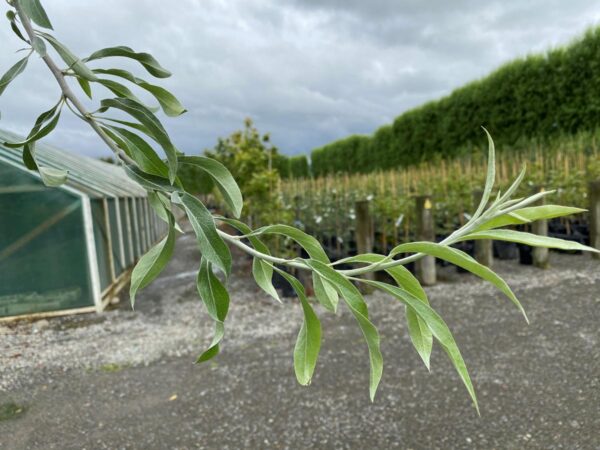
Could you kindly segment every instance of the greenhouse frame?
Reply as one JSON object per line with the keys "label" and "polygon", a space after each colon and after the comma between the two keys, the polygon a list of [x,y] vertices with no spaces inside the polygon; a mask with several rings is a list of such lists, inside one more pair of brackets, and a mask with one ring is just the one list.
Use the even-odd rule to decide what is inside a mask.
{"label": "greenhouse frame", "polygon": [[36,142],[36,158],[40,166],[68,170],[68,181],[60,187],[50,188],[43,184],[37,172],[28,170],[23,163],[21,149],[13,149],[2,146],[5,141],[22,141],[21,137],[0,130],[0,318],[37,315],[57,315],[79,312],[102,311],[129,281],[132,267],[141,256],[167,233],[167,225],[157,216],[149,205],[146,191],[126,176],[122,168],[116,165],[71,153]]}

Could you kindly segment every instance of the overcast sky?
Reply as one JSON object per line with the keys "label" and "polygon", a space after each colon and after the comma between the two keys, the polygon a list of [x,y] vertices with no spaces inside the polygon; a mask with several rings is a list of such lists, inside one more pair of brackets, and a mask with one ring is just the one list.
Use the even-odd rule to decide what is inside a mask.
{"label": "overcast sky", "polygon": [[[191,154],[213,146],[218,138],[242,127],[244,117],[252,117],[261,131],[271,133],[273,142],[286,154],[297,154],[353,133],[370,133],[407,109],[442,96],[465,83],[481,77],[508,60],[566,43],[600,20],[600,6],[594,1],[572,0],[484,1],[400,0],[202,0],[43,0],[57,37],[82,57],[99,48],[126,44],[138,51],[149,51],[174,74],[162,83],[179,97],[189,111],[179,118],[163,120],[178,148]],[[26,135],[38,114],[52,106],[59,96],[56,84],[39,58],[33,57],[27,69],[0,97],[1,127]],[[56,132],[46,140],[67,149],[96,156],[108,153],[86,125],[65,114]],[[21,55],[13,53],[21,46],[4,19],[0,29],[0,72],[7,70]],[[126,64],[147,80],[152,78],[140,68]],[[118,66],[119,61],[113,58],[102,65]]]}

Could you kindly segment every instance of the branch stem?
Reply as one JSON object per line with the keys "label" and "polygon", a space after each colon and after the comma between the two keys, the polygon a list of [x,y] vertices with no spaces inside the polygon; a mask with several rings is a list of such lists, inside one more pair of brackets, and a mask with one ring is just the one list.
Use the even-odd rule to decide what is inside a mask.
{"label": "branch stem", "polygon": [[[112,151],[116,156],[128,164],[136,165],[136,163],[107,136],[97,122],[91,117],[85,107],[74,93],[66,81],[64,74],[47,52],[42,58],[45,63],[55,78],[61,90],[64,97],[70,101],[73,106],[81,115],[82,120],[88,123],[91,127]],[[20,19],[24,29],[31,42],[34,42],[35,34],[30,20],[23,11],[19,1],[14,1],[14,6]]]}

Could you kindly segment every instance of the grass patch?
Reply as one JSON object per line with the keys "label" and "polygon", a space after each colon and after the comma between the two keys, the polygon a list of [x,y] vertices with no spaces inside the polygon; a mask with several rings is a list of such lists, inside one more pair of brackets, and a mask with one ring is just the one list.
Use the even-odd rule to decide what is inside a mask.
{"label": "grass patch", "polygon": [[129,365],[129,364],[124,365],[120,365],[115,363],[107,363],[109,364],[104,364],[100,366],[100,370],[107,373],[113,373],[118,372],[130,366]]}
{"label": "grass patch", "polygon": [[19,405],[13,402],[8,402],[6,403],[0,404],[0,421],[10,420],[16,418],[20,416],[24,413],[26,409],[24,405]]}

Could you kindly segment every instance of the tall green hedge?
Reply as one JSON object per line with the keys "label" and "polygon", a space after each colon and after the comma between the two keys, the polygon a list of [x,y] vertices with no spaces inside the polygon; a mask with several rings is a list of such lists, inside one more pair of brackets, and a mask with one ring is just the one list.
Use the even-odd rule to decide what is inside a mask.
{"label": "tall green hedge", "polygon": [[289,171],[290,177],[295,178],[307,178],[310,174],[310,170],[308,162],[308,159],[306,155],[297,155],[289,158]]}
{"label": "tall green hedge", "polygon": [[555,136],[595,129],[600,125],[600,27],[587,31],[583,37],[566,47],[552,50],[542,55],[533,55],[508,63],[483,79],[465,85],[440,100],[430,102],[397,117],[392,124],[381,127],[371,136],[350,136],[313,150],[311,154],[313,176],[318,176],[330,173],[343,172],[357,173],[393,167],[414,165],[426,160],[457,157],[471,151],[474,145],[481,147],[485,142],[480,126],[485,126],[499,145],[511,145],[522,139],[535,138],[542,140],[551,139]]}
{"label": "tall green hedge", "polygon": [[278,171],[279,174],[282,179],[290,178],[290,162],[288,157],[281,154],[277,153],[272,155],[272,168]]}

